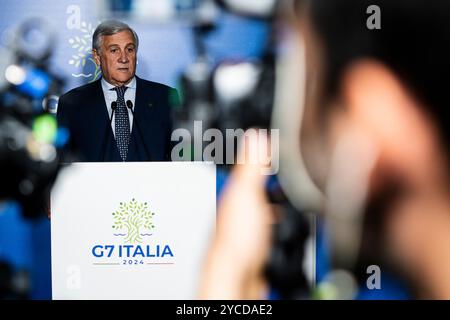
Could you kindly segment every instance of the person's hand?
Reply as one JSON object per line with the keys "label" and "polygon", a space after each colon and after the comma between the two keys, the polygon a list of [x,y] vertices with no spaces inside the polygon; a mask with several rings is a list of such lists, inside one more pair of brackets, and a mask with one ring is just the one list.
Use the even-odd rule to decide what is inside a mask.
{"label": "person's hand", "polygon": [[[249,163],[247,160],[245,164],[237,164],[233,170],[223,194],[218,210],[218,218],[216,236],[210,249],[200,290],[200,299],[259,299],[264,298],[265,290],[265,285],[263,277],[263,270],[269,254],[271,241],[272,220],[270,208],[265,193],[265,182],[267,177],[263,173],[267,169],[263,163]],[[248,159],[258,159],[261,150],[270,150],[267,137],[255,134],[244,144],[239,155],[240,159],[244,156]]]}

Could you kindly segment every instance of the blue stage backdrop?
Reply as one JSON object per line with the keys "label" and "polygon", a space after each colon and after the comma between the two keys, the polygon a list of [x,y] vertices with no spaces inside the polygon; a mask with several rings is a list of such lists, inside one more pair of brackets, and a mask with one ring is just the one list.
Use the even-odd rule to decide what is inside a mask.
{"label": "blue stage backdrop", "polygon": [[[72,88],[98,77],[98,71],[91,57],[92,34],[100,20],[98,6],[91,0],[68,1],[64,0],[57,1],[45,0],[6,0],[1,2],[0,19],[0,32],[3,45],[19,25],[28,18],[39,17],[46,19],[56,32],[57,40],[54,46],[54,53],[52,61],[52,69],[66,78],[67,82],[67,89]],[[185,23],[170,22],[166,23],[155,23],[143,21],[131,21],[123,20],[136,30],[140,39],[137,73],[141,77],[173,86],[176,86],[179,75],[189,63],[193,61],[194,51],[190,27]],[[233,58],[237,59],[258,56],[262,49],[264,37],[267,31],[264,23],[242,18],[221,12],[218,27],[207,39],[207,48],[213,62],[217,62],[226,58]]]}
{"label": "blue stage backdrop", "polygon": [[[54,52],[50,63],[51,70],[64,78],[66,82],[65,91],[98,78],[99,72],[91,58],[92,33],[100,20],[95,2],[91,0],[2,0],[0,4],[0,45],[6,46],[19,25],[28,18],[37,17],[46,19],[56,33],[57,40],[53,45]],[[0,261],[5,261],[14,266],[16,270],[27,270],[31,277],[31,299],[51,299],[50,224],[46,217],[32,223],[21,219],[19,205],[4,202],[0,207]],[[177,22],[163,24],[129,21],[124,20],[138,33],[140,40],[137,74],[143,78],[176,87],[180,74],[194,59],[194,50],[191,31],[188,25]],[[216,63],[224,59],[243,59],[257,56],[261,53],[267,31],[266,25],[258,21],[253,21],[222,12],[220,16],[218,29],[209,36],[206,42],[211,61]]]}

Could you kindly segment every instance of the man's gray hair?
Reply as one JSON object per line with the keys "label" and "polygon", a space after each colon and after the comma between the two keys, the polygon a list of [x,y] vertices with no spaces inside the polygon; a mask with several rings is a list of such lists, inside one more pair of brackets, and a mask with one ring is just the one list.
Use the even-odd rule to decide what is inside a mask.
{"label": "man's gray hair", "polygon": [[125,23],[115,20],[109,20],[103,22],[99,24],[94,32],[92,42],[93,49],[95,49],[100,53],[102,42],[103,36],[113,35],[120,32],[125,31],[130,31],[134,38],[136,47],[136,51],[137,51],[139,43],[138,37],[135,31]]}

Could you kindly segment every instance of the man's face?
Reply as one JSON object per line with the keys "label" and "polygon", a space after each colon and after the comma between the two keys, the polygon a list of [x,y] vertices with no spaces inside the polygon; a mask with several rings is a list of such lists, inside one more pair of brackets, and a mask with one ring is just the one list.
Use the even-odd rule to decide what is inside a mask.
{"label": "man's face", "polygon": [[136,68],[136,46],[134,38],[130,31],[122,31],[113,35],[103,36],[102,39],[101,49],[99,52],[94,49],[93,54],[96,63],[101,66],[103,76],[106,81],[116,86],[121,86],[126,84],[134,77]]}

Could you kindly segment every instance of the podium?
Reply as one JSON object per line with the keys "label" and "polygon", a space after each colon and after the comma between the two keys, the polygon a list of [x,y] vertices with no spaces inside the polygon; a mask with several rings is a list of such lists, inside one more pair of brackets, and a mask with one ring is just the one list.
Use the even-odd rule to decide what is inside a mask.
{"label": "podium", "polygon": [[52,298],[57,299],[195,299],[207,248],[215,232],[216,204],[215,164],[202,162],[126,162],[120,163],[75,163],[66,166],[61,172],[51,193]]}

